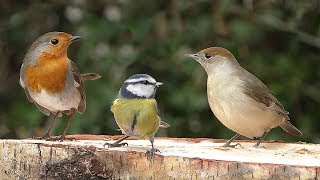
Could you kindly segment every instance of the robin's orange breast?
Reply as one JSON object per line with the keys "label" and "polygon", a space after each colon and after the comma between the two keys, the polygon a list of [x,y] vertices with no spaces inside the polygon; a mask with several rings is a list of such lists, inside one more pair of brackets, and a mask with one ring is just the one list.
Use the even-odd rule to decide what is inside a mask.
{"label": "robin's orange breast", "polygon": [[60,58],[56,58],[50,54],[46,53],[42,53],[39,58],[37,64],[34,66],[27,66],[26,69],[25,76],[26,84],[29,88],[32,91],[40,93],[41,91],[42,90],[46,90],[48,94],[49,93],[57,93],[63,91],[65,85],[68,67],[69,63],[69,59],[65,56]]}

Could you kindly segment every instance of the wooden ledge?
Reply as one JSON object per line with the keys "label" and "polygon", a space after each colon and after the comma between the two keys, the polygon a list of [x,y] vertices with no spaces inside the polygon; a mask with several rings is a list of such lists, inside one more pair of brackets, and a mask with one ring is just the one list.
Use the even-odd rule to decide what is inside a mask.
{"label": "wooden ledge", "polygon": [[292,179],[316,179],[320,178],[320,144],[308,144],[273,142],[264,142],[260,145],[265,147],[257,149],[252,147],[255,142],[245,141],[236,141],[242,145],[235,148],[225,148],[221,147],[226,140],[202,138],[155,138],[155,146],[162,152],[157,154],[154,161],[150,162],[144,153],[151,148],[149,140],[138,140],[130,139],[125,141],[130,146],[111,148],[104,148],[103,145],[106,141],[111,142],[124,136],[82,135],[72,135],[67,138],[74,138],[77,140],[60,142],[29,139],[19,140],[0,140],[0,177],[7,179],[86,179],[90,178],[97,179],[147,179],[205,179],[209,178],[222,179]]}

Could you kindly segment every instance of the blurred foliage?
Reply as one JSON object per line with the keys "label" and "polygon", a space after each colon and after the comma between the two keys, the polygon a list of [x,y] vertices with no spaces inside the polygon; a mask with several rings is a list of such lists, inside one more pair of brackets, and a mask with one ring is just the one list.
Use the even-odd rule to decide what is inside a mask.
{"label": "blurred foliage", "polygon": [[[303,137],[294,137],[277,128],[268,135],[267,139],[294,141],[320,142],[320,58],[320,12],[319,1],[283,0],[279,1],[269,0],[224,0],[156,1],[142,0],[138,1],[128,0],[111,1],[105,0],[92,1],[86,0],[75,0],[71,1],[57,0],[43,1],[39,0],[19,1],[0,0],[0,63],[0,138],[23,138],[42,135],[48,124],[48,118],[29,102],[19,84],[19,70],[26,51],[39,36],[50,31],[63,31],[83,37],[82,41],[74,43],[69,49],[69,56],[78,66],[82,72],[96,72],[102,75],[101,80],[86,82],[87,98],[87,113],[77,114],[68,133],[109,134],[120,134],[113,129],[117,128],[109,108],[123,81],[132,74],[147,73],[164,83],[158,91],[156,98],[160,107],[162,119],[171,124],[171,128],[159,131],[158,136],[181,137],[199,137],[230,138],[234,133],[226,128],[214,117],[207,103],[206,90],[206,75],[201,66],[194,61],[189,61],[182,55],[212,46],[220,46],[229,49],[235,56],[241,65],[250,71],[267,84],[271,91],[290,113],[291,120],[303,133]],[[61,134],[67,120],[65,116],[59,120],[54,128],[54,135]]]}

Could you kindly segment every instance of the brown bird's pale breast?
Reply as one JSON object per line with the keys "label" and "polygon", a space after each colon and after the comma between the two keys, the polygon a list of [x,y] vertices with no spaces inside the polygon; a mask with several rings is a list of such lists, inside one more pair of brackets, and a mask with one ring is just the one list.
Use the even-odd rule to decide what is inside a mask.
{"label": "brown bird's pale breast", "polygon": [[53,55],[43,52],[40,56],[36,65],[34,66],[27,66],[26,68],[25,77],[26,83],[31,91],[35,92],[40,93],[42,89],[48,92],[49,93],[55,93],[60,92],[64,89],[69,62],[68,58],[66,57],[67,56],[56,59]]}

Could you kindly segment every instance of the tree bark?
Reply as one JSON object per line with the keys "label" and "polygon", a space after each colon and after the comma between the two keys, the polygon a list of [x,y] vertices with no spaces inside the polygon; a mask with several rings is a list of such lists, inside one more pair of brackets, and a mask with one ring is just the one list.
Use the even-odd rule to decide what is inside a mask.
{"label": "tree bark", "polygon": [[66,138],[74,137],[77,140],[60,142],[30,139],[22,140],[0,140],[0,179],[320,179],[320,145],[316,144],[309,144],[270,142],[263,142],[260,149],[251,148],[255,142],[245,141],[237,141],[240,145],[233,148],[225,148],[221,147],[226,140],[199,138],[194,139],[190,138],[155,138],[155,145],[161,152],[156,155],[154,161],[150,161],[144,153],[151,148],[149,140],[133,140],[135,139],[124,140],[130,145],[122,147],[110,148],[102,146],[107,141],[112,142],[123,136],[117,136],[73,135]]}

